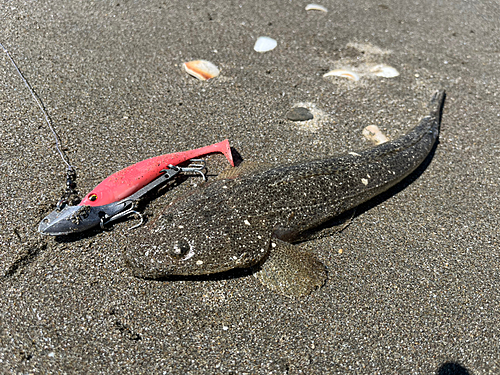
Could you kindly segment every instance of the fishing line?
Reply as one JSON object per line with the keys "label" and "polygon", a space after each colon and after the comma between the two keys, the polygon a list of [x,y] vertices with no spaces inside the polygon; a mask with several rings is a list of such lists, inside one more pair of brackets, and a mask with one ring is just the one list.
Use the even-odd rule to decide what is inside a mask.
{"label": "fishing line", "polygon": [[76,174],[75,167],[70,164],[69,157],[63,153],[60,147],[60,140],[52,124],[52,122],[45,109],[43,103],[31,86],[18,67],[16,63],[6,48],[0,42],[0,46],[6,54],[19,75],[30,92],[33,98],[42,112],[45,118],[45,120],[54,137],[56,150],[57,150],[62,160],[67,167],[67,171],[66,192],[61,198],[57,205],[60,208],[69,202],[69,197],[74,194],[76,194],[75,187],[76,189]]}

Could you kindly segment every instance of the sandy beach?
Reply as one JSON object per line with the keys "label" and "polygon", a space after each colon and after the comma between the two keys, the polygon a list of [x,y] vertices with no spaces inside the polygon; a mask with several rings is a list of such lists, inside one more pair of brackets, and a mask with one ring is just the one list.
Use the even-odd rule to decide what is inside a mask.
{"label": "sandy beach", "polygon": [[[307,1],[147,1],[73,2],[45,1],[5,1],[0,7],[2,30],[0,38],[45,106],[67,156],[77,170],[77,191],[83,196],[110,174],[146,158],[208,145],[227,138],[243,160],[278,165],[342,154],[374,147],[361,133],[365,127],[376,124],[391,141],[406,133],[428,114],[428,103],[435,90],[447,90],[439,141],[430,162],[402,183],[357,210],[351,224],[340,233],[298,244],[325,264],[329,273],[325,285],[305,298],[289,298],[269,290],[246,270],[220,275],[157,281],[134,277],[123,260],[123,250],[135,244],[128,228],[138,221],[132,217],[115,224],[108,231],[94,230],[68,238],[43,236],[37,231],[40,220],[54,208],[65,188],[66,169],[55,149],[54,140],[41,112],[4,52],[0,56],[1,159],[0,164],[0,372],[20,374],[433,374],[500,374],[500,235],[500,136],[499,83],[500,4],[486,1],[321,1],[328,11],[306,10]],[[173,200],[194,189],[202,181],[194,177],[150,201],[143,210],[150,221]],[[205,82],[190,76],[182,69],[182,63],[202,58],[218,66],[220,75]],[[228,166],[222,154],[206,157],[210,180]],[[293,107],[306,107],[315,118],[307,121],[291,121],[286,116]],[[261,35],[278,41],[275,49],[260,54],[253,47]],[[388,78],[373,74],[379,64],[394,68],[400,75]],[[337,68],[356,73],[360,80],[324,75]]]}

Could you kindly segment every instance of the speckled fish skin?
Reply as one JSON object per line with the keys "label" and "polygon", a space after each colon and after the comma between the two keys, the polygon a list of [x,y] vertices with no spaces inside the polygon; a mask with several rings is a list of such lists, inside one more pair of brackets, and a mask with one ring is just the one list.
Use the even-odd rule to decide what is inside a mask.
{"label": "speckled fish skin", "polygon": [[167,207],[158,218],[134,234],[137,239],[136,244],[124,250],[126,261],[137,277],[158,278],[171,275],[195,275],[215,273],[237,268],[245,268],[262,262],[275,245],[273,238],[291,243],[303,233],[389,189],[416,169],[430,153],[439,135],[440,120],[445,93],[438,90],[431,102],[431,114],[421,120],[420,124],[401,138],[358,153],[350,153],[344,156],[298,163],[297,164],[257,170],[242,165],[231,172],[222,175],[220,179],[209,182]]}

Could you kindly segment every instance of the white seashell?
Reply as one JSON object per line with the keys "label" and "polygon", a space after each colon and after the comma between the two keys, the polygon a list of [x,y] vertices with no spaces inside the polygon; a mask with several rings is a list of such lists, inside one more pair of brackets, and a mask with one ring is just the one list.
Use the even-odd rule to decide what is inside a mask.
{"label": "white seashell", "polygon": [[312,10],[316,10],[326,12],[328,12],[327,8],[326,8],[323,6],[316,4],[308,4],[305,8],[306,11]]}
{"label": "white seashell", "polygon": [[196,60],[183,63],[183,67],[186,72],[191,75],[203,81],[213,78],[219,75],[220,72],[217,66],[210,62],[205,60]]}
{"label": "white seashell", "polygon": [[369,126],[368,126],[363,129],[362,133],[367,139],[371,141],[376,145],[378,145],[384,143],[388,141],[388,139],[381,131],[376,125],[371,125]]}
{"label": "white seashell", "polygon": [[277,45],[277,41],[269,37],[264,36],[258,38],[254,46],[254,51],[262,53],[273,50]]}
{"label": "white seashell", "polygon": [[323,77],[334,76],[342,77],[352,81],[358,81],[360,78],[358,74],[352,71],[341,69],[335,69],[323,75]]}
{"label": "white seashell", "polygon": [[399,72],[394,68],[390,66],[383,64],[373,66],[370,70],[371,73],[377,76],[388,78],[391,78],[399,76]]}

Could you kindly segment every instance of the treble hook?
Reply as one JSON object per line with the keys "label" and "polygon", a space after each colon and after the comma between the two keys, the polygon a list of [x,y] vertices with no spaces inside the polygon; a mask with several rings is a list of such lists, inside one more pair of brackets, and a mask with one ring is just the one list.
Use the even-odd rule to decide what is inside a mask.
{"label": "treble hook", "polygon": [[176,175],[181,172],[192,172],[200,174],[205,182],[207,179],[205,173],[202,171],[206,169],[206,162],[202,159],[190,159],[190,165],[186,167],[175,166],[170,164],[167,169],[161,170],[162,175],[129,197],[117,203],[117,204],[126,206],[123,211],[115,211],[115,212],[103,215],[100,220],[100,226],[104,231],[107,224],[132,214],[136,214],[140,219],[139,223],[129,228],[129,230],[139,227],[144,223],[144,216],[138,211],[136,209],[137,200],[145,194],[154,188],[173,178]]}
{"label": "treble hook", "polygon": [[134,214],[138,215],[140,219],[139,223],[127,229],[130,230],[140,227],[144,222],[144,217],[141,212],[136,211],[134,206],[133,204],[130,208],[124,211],[112,216],[107,216],[107,215],[101,218],[100,222],[100,226],[102,230],[105,230],[105,225],[109,223],[129,215]]}
{"label": "treble hook", "polygon": [[201,159],[191,159],[190,162],[201,163],[199,164],[190,164],[190,166],[186,167],[181,167],[172,165],[168,165],[168,169],[173,169],[180,172],[191,172],[198,173],[202,176],[203,180],[203,181],[207,181],[207,179],[205,173],[203,173],[203,170],[206,169],[206,164],[205,160]]}

